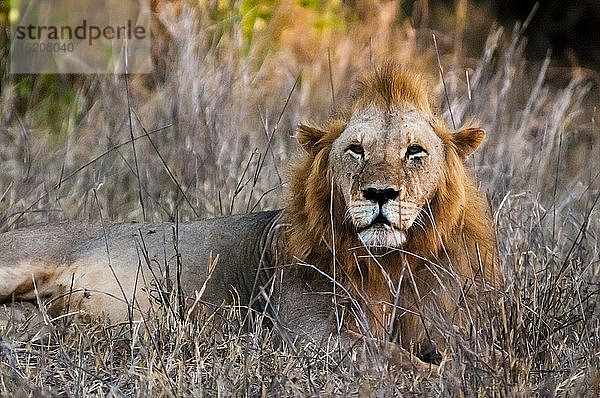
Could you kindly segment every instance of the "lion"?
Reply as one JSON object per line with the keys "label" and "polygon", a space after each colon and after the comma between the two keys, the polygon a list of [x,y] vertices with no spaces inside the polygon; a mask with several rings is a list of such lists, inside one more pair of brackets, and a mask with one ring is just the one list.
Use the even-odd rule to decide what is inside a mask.
{"label": "lion", "polygon": [[67,309],[85,314],[103,314],[116,321],[146,314],[154,292],[177,285],[190,298],[197,291],[205,305],[216,310],[225,303],[233,303],[268,314],[281,336],[290,341],[313,343],[319,346],[328,342],[347,351],[359,350],[360,357],[374,347],[383,347],[389,360],[402,367],[434,372],[440,357],[435,322],[441,321],[465,329],[476,328],[477,297],[502,283],[491,223],[487,215],[487,205],[465,166],[465,160],[482,143],[485,133],[482,129],[469,127],[453,133],[433,114],[424,77],[389,62],[360,77],[346,102],[336,108],[323,124],[300,124],[296,136],[303,150],[291,168],[289,194],[284,209],[175,224],[91,224],[87,222],[67,222],[15,230],[0,234],[0,302],[47,300],[51,312],[59,314]]}

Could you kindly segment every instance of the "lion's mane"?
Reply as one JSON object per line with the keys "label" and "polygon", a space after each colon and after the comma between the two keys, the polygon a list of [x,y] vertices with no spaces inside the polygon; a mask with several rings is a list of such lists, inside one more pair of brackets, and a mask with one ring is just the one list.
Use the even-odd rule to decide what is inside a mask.
{"label": "lion's mane", "polygon": [[[433,116],[424,79],[420,75],[388,63],[359,79],[347,102],[334,111],[326,122],[316,127],[299,125],[298,139],[306,150],[293,164],[291,174],[290,200],[285,210],[289,225],[289,250],[298,260],[312,263],[333,277],[367,304],[369,331],[381,338],[386,332],[382,326],[390,315],[389,303],[394,302],[391,292],[400,279],[404,280],[398,303],[414,313],[421,312],[427,293],[437,289],[443,293],[436,295],[438,304],[451,311],[456,298],[448,297],[455,292],[445,286],[442,290],[437,288],[450,278],[471,297],[477,294],[477,289],[464,289],[468,285],[482,286],[499,282],[493,231],[487,213],[487,205],[464,165],[464,157],[460,149],[469,146],[470,142],[460,142],[457,134],[450,133],[444,123]],[[413,226],[407,232],[407,241],[402,249],[378,258],[369,254],[361,244],[352,223],[344,218],[346,207],[335,183],[328,162],[332,144],[342,133],[352,114],[373,104],[384,109],[394,105],[411,104],[434,119],[434,129],[443,142],[445,149],[445,165],[442,176],[426,210],[420,216],[422,226]],[[396,331],[404,346],[418,337],[421,321],[417,317],[407,317]],[[385,277],[382,268],[390,277]]]}

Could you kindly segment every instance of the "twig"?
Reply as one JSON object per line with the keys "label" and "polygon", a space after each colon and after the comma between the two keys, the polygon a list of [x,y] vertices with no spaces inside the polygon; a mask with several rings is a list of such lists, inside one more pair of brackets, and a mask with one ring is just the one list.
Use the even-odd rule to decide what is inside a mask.
{"label": "twig", "polygon": [[332,105],[335,106],[336,101],[335,96],[333,78],[332,73],[331,56],[330,47],[328,47],[327,50],[328,61],[329,77],[332,101]]}
{"label": "twig", "polygon": [[145,207],[143,199],[140,174],[134,137],[133,132],[132,118],[131,117],[132,109],[130,103],[130,96],[128,82],[128,76],[127,72],[124,76],[125,81],[127,102],[128,112],[129,130],[134,159],[135,167],[135,174],[137,179],[138,185],[138,195],[139,201],[142,211],[144,221],[147,221]]}
{"label": "twig", "polygon": [[456,130],[456,125],[451,107],[450,101],[445,81],[444,74],[439,53],[437,42],[435,34],[432,34],[435,49],[437,58],[439,71],[443,86],[446,100],[447,102],[454,130]]}

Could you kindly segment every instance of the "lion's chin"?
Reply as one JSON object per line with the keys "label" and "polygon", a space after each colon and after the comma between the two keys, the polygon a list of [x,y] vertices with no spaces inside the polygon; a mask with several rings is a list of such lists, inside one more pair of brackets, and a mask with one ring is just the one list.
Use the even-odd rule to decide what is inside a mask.
{"label": "lion's chin", "polygon": [[364,245],[368,247],[395,248],[401,248],[406,241],[406,236],[405,232],[385,224],[375,224],[368,228],[364,229],[358,233],[359,238]]}

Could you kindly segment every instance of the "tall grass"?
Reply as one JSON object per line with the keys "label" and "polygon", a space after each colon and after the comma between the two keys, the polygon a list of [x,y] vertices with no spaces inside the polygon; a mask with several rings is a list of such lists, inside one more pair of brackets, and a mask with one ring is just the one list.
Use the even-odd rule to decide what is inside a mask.
{"label": "tall grass", "polygon": [[[487,132],[487,144],[469,161],[490,201],[506,283],[500,302],[482,302],[481,333],[465,336],[448,329],[441,334],[450,342],[440,380],[429,380],[395,369],[379,372],[336,364],[333,356],[318,348],[277,345],[270,329],[245,330],[241,314],[232,306],[225,321],[209,319],[207,314],[175,314],[162,307],[142,326],[112,325],[102,321],[82,323],[68,317],[52,322],[28,306],[3,308],[0,330],[0,396],[169,396],[392,395],[415,394],[443,396],[597,396],[600,392],[600,310],[597,303],[600,286],[599,145],[594,105],[587,95],[591,88],[583,70],[569,70],[567,84],[553,83],[551,63],[533,64],[526,61],[520,26],[509,32],[492,26],[480,55],[472,56],[464,39],[480,32],[468,31],[469,14],[463,9],[454,17],[463,24],[451,32],[435,31],[449,102],[445,99],[430,28],[412,28],[398,4],[338,6],[339,17],[323,21],[323,12],[286,2],[273,6],[264,25],[255,23],[249,37],[244,14],[216,18],[218,3],[199,7],[181,3],[164,3],[157,13],[154,61],[158,69],[149,76],[39,77],[3,76],[0,133],[0,228],[6,230],[29,224],[66,219],[98,219],[100,206],[103,217],[119,220],[181,220],[280,207],[284,204],[287,165],[298,149],[293,136],[297,122],[325,118],[333,104],[346,94],[354,74],[376,62],[391,58],[432,75],[431,89],[440,99],[439,113],[452,125],[449,108],[457,126],[475,118]],[[36,324],[46,324],[38,337]]]}

